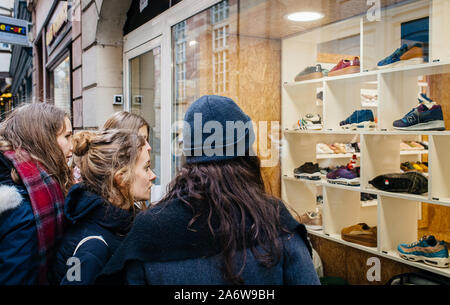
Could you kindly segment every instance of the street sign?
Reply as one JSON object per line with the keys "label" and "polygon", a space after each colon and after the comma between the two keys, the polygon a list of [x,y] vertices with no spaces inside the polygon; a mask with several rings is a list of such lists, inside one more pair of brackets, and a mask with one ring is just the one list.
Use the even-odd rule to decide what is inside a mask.
{"label": "street sign", "polygon": [[17,44],[15,45],[31,46],[28,36],[29,22],[25,20],[8,17],[4,16],[0,16],[0,43]]}

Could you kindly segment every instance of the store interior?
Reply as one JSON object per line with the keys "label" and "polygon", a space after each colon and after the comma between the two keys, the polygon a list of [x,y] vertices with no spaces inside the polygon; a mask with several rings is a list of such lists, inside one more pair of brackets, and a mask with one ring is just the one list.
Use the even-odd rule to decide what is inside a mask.
{"label": "store interior", "polygon": [[[449,28],[450,1],[439,0],[397,1],[390,0],[376,1],[372,4],[360,0],[318,1],[274,0],[246,1],[226,0],[227,15],[209,29],[201,26],[204,20],[214,20],[214,11],[206,11],[186,20],[186,27],[196,25],[183,39],[196,42],[192,50],[186,50],[186,90],[176,107],[186,108],[193,96],[204,94],[221,94],[233,98],[255,122],[269,122],[266,131],[276,122],[281,123],[276,135],[272,132],[259,133],[257,148],[262,161],[273,158],[273,152],[277,150],[278,162],[262,168],[268,191],[283,199],[297,219],[317,222],[307,227],[311,241],[321,260],[324,276],[340,277],[350,284],[383,284],[397,274],[421,271],[450,278],[448,259],[417,260],[402,250],[431,234],[443,248],[450,242],[450,161],[448,154],[450,147],[450,59],[450,37],[442,29]],[[375,282],[367,279],[368,259],[376,256],[381,262],[381,278]],[[414,181],[414,187],[389,182],[396,179]],[[351,231],[355,225],[367,236],[359,239]],[[341,168],[346,170],[350,177],[329,174]],[[219,51],[224,52],[217,65],[215,55]],[[296,16],[290,14],[304,11],[311,14]],[[221,36],[210,31],[222,30]],[[268,146],[258,144],[267,140]]]}

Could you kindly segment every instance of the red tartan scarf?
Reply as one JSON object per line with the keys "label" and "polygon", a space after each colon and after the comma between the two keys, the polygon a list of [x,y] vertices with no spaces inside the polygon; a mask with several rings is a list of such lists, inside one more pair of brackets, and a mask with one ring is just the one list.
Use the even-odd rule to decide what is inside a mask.
{"label": "red tartan scarf", "polygon": [[48,284],[47,277],[48,264],[55,251],[56,244],[62,239],[65,226],[63,213],[64,197],[59,184],[49,175],[40,162],[31,159],[30,155],[22,149],[21,154],[21,158],[18,158],[15,151],[7,151],[4,154],[13,164],[28,192],[36,224],[38,241],[39,265],[39,284]]}

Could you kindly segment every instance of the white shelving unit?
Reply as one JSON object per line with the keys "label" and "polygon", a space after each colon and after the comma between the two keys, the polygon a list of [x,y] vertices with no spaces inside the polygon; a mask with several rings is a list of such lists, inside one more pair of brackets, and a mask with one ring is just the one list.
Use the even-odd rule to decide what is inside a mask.
{"label": "white shelving unit", "polygon": [[[298,214],[316,209],[316,195],[323,195],[323,231],[307,230],[311,234],[419,268],[450,277],[450,268],[436,268],[420,262],[410,262],[399,257],[396,250],[399,243],[410,243],[417,240],[419,209],[422,202],[450,207],[450,131],[401,131],[393,129],[392,122],[401,118],[417,105],[417,96],[420,90],[428,87],[422,76],[450,73],[450,36],[438,34],[443,25],[450,25],[450,0],[423,0],[395,6],[383,10],[381,21],[370,23],[363,17],[355,17],[282,40],[282,118],[283,140],[287,144],[281,156],[282,182],[281,194],[284,201]],[[351,37],[356,35],[360,37],[359,55],[361,62],[361,69],[359,73],[294,82],[295,75],[306,67],[317,64],[318,44]],[[360,186],[348,186],[328,183],[324,179],[316,181],[295,178],[292,171],[306,162],[311,162],[328,165],[346,164],[353,154],[316,154],[316,144],[321,143],[331,144],[360,142],[360,151],[358,155],[358,164],[361,168]],[[429,16],[430,24],[429,47],[429,61],[421,64],[379,70],[373,69],[378,61],[387,56],[400,46],[400,27],[401,23]],[[386,192],[373,188],[368,181],[381,174],[400,172],[400,162],[419,160],[424,153],[428,155],[429,168],[428,179],[428,193],[420,195]],[[341,229],[362,222],[378,228],[377,247],[373,248],[343,241],[340,236]],[[359,109],[371,109],[377,119],[377,129],[373,131],[343,130],[338,123]],[[309,113],[319,113],[323,119],[323,130],[295,130],[292,126],[298,119]],[[400,141],[421,140],[423,135],[428,137],[428,149],[417,151],[400,151]],[[366,104],[361,102],[361,90],[377,90],[378,99],[376,104]],[[377,194],[376,202],[365,203],[360,201],[360,192]],[[316,103],[316,93],[321,87],[323,91],[323,103]]]}

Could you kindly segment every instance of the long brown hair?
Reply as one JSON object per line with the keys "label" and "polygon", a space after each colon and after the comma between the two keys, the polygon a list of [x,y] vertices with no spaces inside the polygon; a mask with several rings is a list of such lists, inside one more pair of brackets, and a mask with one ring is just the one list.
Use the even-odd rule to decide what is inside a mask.
{"label": "long brown hair", "polygon": [[[279,200],[266,193],[260,167],[259,157],[247,156],[224,161],[190,164],[185,164],[177,176],[169,185],[167,194],[160,201],[161,205],[177,198],[192,209],[194,215],[189,224],[190,227],[200,216],[207,216],[209,228],[222,250],[224,279],[234,284],[239,284],[243,283],[241,276],[246,263],[246,253],[245,249],[249,247],[255,256],[262,265],[268,268],[275,265],[280,259],[282,245],[278,238],[281,231],[286,231],[281,225],[279,215],[280,209]],[[239,270],[235,270],[236,254],[237,250],[243,250],[243,263]],[[261,246],[262,253],[257,250],[257,246]],[[213,224],[213,219],[216,219],[218,223]]]}
{"label": "long brown hair", "polygon": [[[63,152],[59,146],[57,140],[57,136],[65,132],[65,118],[69,116],[62,110],[53,105],[45,103],[34,103],[32,104],[26,104],[14,109],[1,125],[0,132],[0,151],[15,150],[19,157],[24,157],[19,153],[22,149],[29,153],[32,158],[40,162],[46,169],[49,175],[53,177],[60,186],[65,196],[72,184],[72,175]],[[17,181],[17,176],[12,173],[13,178]]]}
{"label": "long brown hair", "polygon": [[[118,207],[126,210],[130,209],[134,209],[134,199],[131,193],[131,185],[134,180],[134,173],[135,165],[139,157],[140,150],[144,148],[145,144],[144,138],[131,131],[114,129],[105,131],[83,131],[75,134],[73,139],[74,145],[73,152],[76,156],[75,162],[80,169],[83,184],[92,192],[98,194]],[[121,173],[123,186],[118,185],[114,175]]]}

